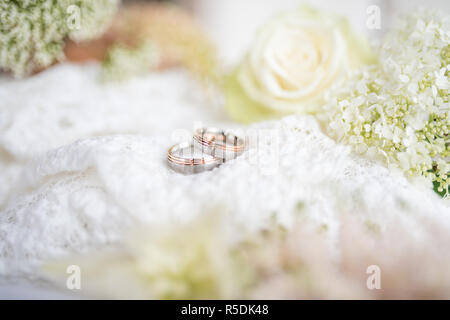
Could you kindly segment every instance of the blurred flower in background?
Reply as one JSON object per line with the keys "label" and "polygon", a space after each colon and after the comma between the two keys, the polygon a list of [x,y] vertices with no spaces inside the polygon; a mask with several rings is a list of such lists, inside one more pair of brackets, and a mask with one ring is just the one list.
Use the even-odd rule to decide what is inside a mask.
{"label": "blurred flower in background", "polygon": [[72,257],[62,261],[50,263],[44,269],[50,277],[64,277],[65,271],[68,264],[77,264],[82,269],[86,292],[96,296],[114,298],[133,299],[228,299],[238,296],[251,277],[247,270],[247,266],[242,264],[238,256],[234,253],[224,228],[225,224],[215,215],[210,214],[187,224],[174,223],[144,228],[135,232],[129,239],[124,249],[111,253],[97,254],[78,257]]}
{"label": "blurred flower in background", "polygon": [[189,69],[193,75],[202,80],[214,82],[218,82],[218,66],[215,49],[205,35],[202,28],[197,24],[189,13],[176,5],[168,3],[148,3],[140,2],[124,5],[112,22],[111,26],[101,38],[89,42],[81,43],[68,42],[65,52],[70,61],[100,60],[103,64],[104,69],[103,80],[125,80],[142,73],[180,66]]}
{"label": "blurred flower in background", "polygon": [[[64,0],[54,1],[50,0],[20,1],[5,0],[0,3],[0,69],[11,72],[17,77],[22,77],[41,70],[64,58],[63,50],[67,38],[77,42],[89,40],[102,34],[108,26],[118,7],[119,0]],[[72,14],[75,21],[69,21]]]}
{"label": "blurred flower in background", "polygon": [[297,10],[279,15],[273,19],[259,31],[251,49],[247,56],[234,73],[228,78],[225,92],[227,100],[226,106],[231,116],[236,120],[248,122],[291,113],[316,113],[324,102],[324,93],[332,84],[350,71],[364,64],[374,62],[375,58],[366,39],[353,31],[345,17],[319,11],[308,6],[304,6]]}
{"label": "blurred flower in background", "polygon": [[[95,252],[79,257],[70,257],[58,262],[50,262],[45,268],[46,275],[58,283],[65,283],[67,265],[78,265],[81,269],[83,291],[98,298],[147,299],[327,299],[438,299],[450,298],[450,272],[447,267],[450,262],[450,255],[439,252],[438,248],[449,241],[446,231],[437,225],[422,221],[428,241],[422,241],[413,237],[406,226],[398,221],[383,231],[375,224],[364,223],[357,217],[343,212],[340,216],[339,253],[327,241],[327,229],[315,227],[301,216],[288,232],[275,223],[267,229],[257,233],[243,235],[240,241],[230,241],[226,230],[216,214],[202,215],[187,224],[171,224],[161,228],[148,227],[134,234],[124,248],[111,252]],[[376,265],[381,269],[383,282],[380,290],[368,290],[366,283],[368,275],[365,271],[369,265]],[[417,276],[416,271],[421,270],[421,277]]]}
{"label": "blurred flower in background", "polygon": [[6,1],[0,3],[0,70],[10,72],[17,77],[23,77],[40,71],[64,59],[75,62],[99,61],[104,65],[102,79],[107,81],[124,80],[151,71],[180,66],[188,69],[199,79],[216,83],[218,79],[218,67],[214,48],[189,13],[176,5],[169,3],[126,2],[119,8],[119,0],[74,0],[52,1],[48,0],[28,1]]}

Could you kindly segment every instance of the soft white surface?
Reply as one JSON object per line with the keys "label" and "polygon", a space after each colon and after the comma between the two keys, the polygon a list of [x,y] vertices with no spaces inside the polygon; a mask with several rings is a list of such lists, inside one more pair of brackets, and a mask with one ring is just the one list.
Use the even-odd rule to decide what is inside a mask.
{"label": "soft white surface", "polygon": [[339,214],[350,213],[383,227],[394,221],[407,225],[413,237],[427,237],[419,221],[423,217],[437,221],[450,230],[450,206],[429,189],[411,184],[402,175],[388,170],[381,164],[368,162],[351,154],[348,148],[337,144],[322,133],[315,120],[310,117],[292,117],[241,128],[250,135],[259,134],[260,143],[252,146],[244,155],[210,172],[185,177],[172,171],[166,166],[166,151],[179,138],[200,121],[205,125],[216,124],[221,116],[201,101],[191,80],[182,71],[172,71],[148,76],[123,85],[105,86],[96,82],[97,66],[61,65],[30,79],[3,83],[0,89],[0,271],[4,280],[13,277],[34,278],[39,263],[72,252],[84,252],[117,243],[133,225],[168,220],[187,220],[204,211],[220,209],[227,215],[231,227],[237,238],[243,229],[255,230],[275,219],[288,227],[298,212],[297,205],[300,201],[311,225],[327,225],[330,244],[339,256]]}

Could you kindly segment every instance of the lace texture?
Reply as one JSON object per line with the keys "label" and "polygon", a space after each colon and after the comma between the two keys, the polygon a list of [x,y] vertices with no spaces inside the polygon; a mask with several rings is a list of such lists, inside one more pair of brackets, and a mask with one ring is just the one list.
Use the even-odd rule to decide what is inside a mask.
{"label": "lace texture", "polygon": [[167,149],[196,124],[230,126],[219,114],[206,107],[196,94],[190,79],[181,70],[148,76],[117,87],[100,85],[96,80],[98,68],[94,66],[61,65],[27,80],[4,83],[0,89],[0,178],[2,182],[0,189],[0,274],[9,277],[21,275],[34,276],[41,262],[75,252],[85,252],[101,247],[118,245],[123,237],[133,226],[168,221],[187,221],[206,211],[217,210],[225,214],[235,240],[245,231],[257,231],[275,221],[289,228],[297,215],[301,214],[314,226],[327,226],[327,237],[335,255],[339,257],[339,241],[340,214],[352,214],[362,220],[379,225],[381,229],[394,221],[409,227],[412,237],[426,237],[420,222],[424,219],[436,221],[450,230],[449,203],[439,198],[429,187],[412,183],[399,173],[389,170],[381,164],[367,161],[352,154],[349,148],[339,145],[323,134],[314,118],[306,116],[294,116],[235,129],[252,137],[249,149],[241,156],[211,171],[187,176],[171,171],[166,164]]}

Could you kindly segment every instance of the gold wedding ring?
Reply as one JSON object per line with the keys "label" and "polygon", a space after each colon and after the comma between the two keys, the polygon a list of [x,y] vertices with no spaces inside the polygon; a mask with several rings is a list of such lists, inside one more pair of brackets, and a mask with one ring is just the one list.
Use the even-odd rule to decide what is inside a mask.
{"label": "gold wedding ring", "polygon": [[238,156],[244,152],[246,144],[244,139],[240,138],[231,132],[229,131],[224,131],[214,128],[202,128],[195,130],[193,138],[194,138],[194,142],[202,151],[215,157],[221,158],[223,162],[232,159],[234,159]]}

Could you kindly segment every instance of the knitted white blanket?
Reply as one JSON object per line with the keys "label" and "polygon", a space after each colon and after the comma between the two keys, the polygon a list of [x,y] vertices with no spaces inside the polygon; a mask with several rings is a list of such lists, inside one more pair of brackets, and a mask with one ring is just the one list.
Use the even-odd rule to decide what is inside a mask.
{"label": "knitted white blanket", "polygon": [[[435,220],[450,231],[450,203],[441,199],[428,187],[412,184],[400,174],[387,169],[384,165],[370,162],[353,155],[347,147],[339,145],[322,133],[313,117],[291,117],[240,128],[249,136],[259,135],[259,143],[252,145],[244,155],[209,172],[186,176],[171,171],[166,164],[166,151],[181,135],[188,135],[195,124],[220,125],[220,114],[208,108],[195,93],[199,91],[183,71],[171,71],[152,75],[121,85],[103,85],[97,82],[98,66],[61,65],[27,80],[2,82],[0,92],[0,272],[4,278],[15,276],[32,276],[41,262],[72,252],[82,252],[117,243],[133,225],[173,219],[185,221],[204,211],[219,209],[227,214],[227,221],[237,238],[243,229],[257,230],[275,219],[288,227],[300,208],[313,225],[326,226],[330,245],[339,256],[338,234],[341,215],[349,213],[383,228],[393,222],[405,224],[417,239],[426,236],[421,224],[424,219]],[[222,126],[230,127],[223,119]]]}

